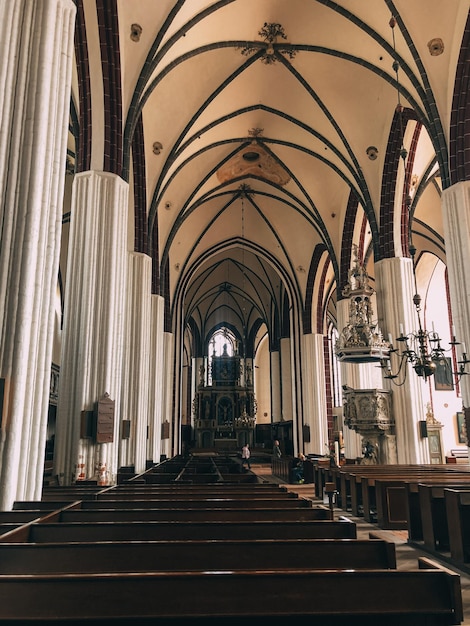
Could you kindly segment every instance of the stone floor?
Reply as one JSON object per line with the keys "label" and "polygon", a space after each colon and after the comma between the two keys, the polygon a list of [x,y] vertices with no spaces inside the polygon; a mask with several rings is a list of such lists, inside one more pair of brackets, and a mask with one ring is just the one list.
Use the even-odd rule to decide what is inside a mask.
{"label": "stone floor", "polygon": [[[423,556],[428,557],[460,575],[464,616],[463,626],[470,626],[470,575],[427,553],[409,544],[407,531],[393,531],[380,529],[377,525],[367,523],[361,518],[357,518],[339,508],[334,508],[334,516],[342,515],[347,517],[357,524],[357,538],[368,538],[371,531],[396,544],[397,569],[417,569],[418,557]],[[321,502],[315,496],[313,484],[287,484],[272,475],[270,466],[266,465],[252,466],[252,471],[264,480],[278,484],[285,484],[289,490],[297,493],[303,497],[310,498],[316,503]]]}

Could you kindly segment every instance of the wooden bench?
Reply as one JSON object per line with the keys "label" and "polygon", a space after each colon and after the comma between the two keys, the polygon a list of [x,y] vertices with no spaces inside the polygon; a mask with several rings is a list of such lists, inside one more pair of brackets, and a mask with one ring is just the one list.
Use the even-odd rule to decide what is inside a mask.
{"label": "wooden bench", "polygon": [[134,483],[126,483],[125,485],[121,485],[104,489],[98,492],[99,496],[117,493],[126,493],[165,494],[178,496],[178,494],[201,494],[210,496],[212,494],[249,494],[254,497],[258,495],[267,494],[293,494],[285,486],[266,483],[244,484],[229,484],[192,485],[182,484],[154,485],[149,485]]}
{"label": "wooden bench", "polygon": [[169,491],[144,491],[138,490],[126,491],[116,490],[112,492],[97,493],[95,500],[110,500],[153,499],[168,499],[172,498],[180,500],[187,499],[195,499],[206,498],[210,500],[217,499],[245,499],[249,498],[261,501],[272,499],[294,500],[300,497],[295,492],[270,491],[264,490],[260,492],[251,493],[248,491],[229,492],[225,491],[215,491],[210,493],[194,490],[173,492]]}
{"label": "wooden bench", "polygon": [[452,560],[459,566],[465,567],[470,561],[470,491],[466,490],[445,488],[444,491],[447,521],[449,533],[449,548]]}
{"label": "wooden bench", "polygon": [[283,457],[279,458],[273,458],[271,462],[271,470],[272,474],[278,478],[286,483],[291,483],[292,481],[293,457]]}
{"label": "wooden bench", "polygon": [[[349,472],[344,478],[345,484],[349,479],[349,486],[351,502],[351,510],[354,515],[364,516],[366,521],[375,522],[373,511],[381,504],[388,501],[388,496],[384,490],[386,481],[391,482],[390,487],[395,492],[391,494],[390,504],[399,506],[400,512],[404,511],[405,492],[403,484],[407,480],[413,480],[418,481],[436,477],[440,475],[445,476],[451,475],[445,466],[423,465],[390,465],[386,466],[365,466]],[[404,518],[382,510],[380,515],[386,524],[389,518],[399,520]],[[383,491],[379,495],[377,492],[377,483]],[[470,480],[470,474],[467,475]]]}
{"label": "wooden bench", "polygon": [[309,508],[305,507],[279,508],[267,508],[262,507],[249,509],[243,508],[224,509],[210,508],[191,509],[185,508],[149,509],[90,509],[78,508],[68,508],[60,510],[60,521],[67,522],[72,522],[137,521],[169,521],[176,522],[187,521],[191,522],[202,521],[231,521],[236,522],[245,521],[250,522],[275,520],[281,522],[286,521],[331,520],[333,513],[326,507]]}
{"label": "wooden bench", "polygon": [[[461,488],[470,492],[470,483],[460,485],[447,480],[444,484],[422,484],[418,485],[421,515],[422,519],[423,539],[424,548],[434,553],[447,552],[450,550],[450,539],[449,520],[445,498],[445,492],[447,488],[458,489],[461,494]],[[450,511],[449,514],[452,518]]]}
{"label": "wooden bench", "polygon": [[[403,477],[393,476],[388,479],[378,479],[374,481],[374,486],[376,509],[376,522],[382,529],[409,529],[410,509],[410,496],[420,484],[433,485],[447,484],[450,486],[467,484],[470,488],[470,474],[466,473],[449,475],[445,473],[428,474],[418,473]],[[363,506],[365,512],[367,507]],[[420,510],[422,505],[420,500]],[[416,487],[407,487],[413,485]]]}
{"label": "wooden bench", "polygon": [[[465,488],[466,484],[470,489],[470,484],[466,481],[462,482],[457,479],[455,480],[446,477],[442,478],[437,478],[430,480],[424,480],[420,482],[414,481],[405,481],[406,500],[406,508],[408,537],[409,541],[420,542],[424,541],[423,532],[423,495],[421,495],[419,489],[420,485],[433,486],[445,488]],[[426,511],[425,515],[429,515]]]}
{"label": "wooden bench", "polygon": [[[364,516],[365,520],[372,523],[377,522],[382,528],[401,529],[406,528],[406,520],[405,516],[407,495],[404,483],[409,480],[421,481],[441,477],[452,477],[453,479],[470,480],[469,470],[453,468],[449,471],[449,466],[443,465],[394,465],[376,466],[356,466],[339,468],[338,472],[340,484],[341,502],[350,502],[352,514],[356,516]],[[378,494],[377,485],[381,491]]]}
{"label": "wooden bench", "polygon": [[119,522],[68,522],[51,522],[46,518],[37,523],[26,524],[0,536],[0,543],[23,542],[51,543],[59,542],[134,541],[147,541],[249,539],[357,539],[357,525],[347,518],[341,517],[335,520],[279,521],[203,521]]}
{"label": "wooden bench", "polygon": [[233,626],[243,620],[266,620],[277,625],[291,623],[294,616],[331,625],[392,626],[425,626],[459,624],[463,621],[460,576],[426,559],[420,559],[419,566],[430,569],[392,570],[238,570],[231,572],[205,571],[84,574],[24,576],[0,576],[0,623],[11,625],[13,620],[24,620],[31,624],[51,624],[60,625],[125,623],[163,625],[213,625],[222,623]]}
{"label": "wooden bench", "polygon": [[190,570],[283,569],[396,569],[395,544],[381,539],[318,539],[282,540],[262,539],[258,540],[197,540],[173,541],[50,543],[0,543],[0,575],[33,574],[130,572]]}
{"label": "wooden bench", "polygon": [[176,508],[181,509],[217,508],[244,509],[282,509],[313,508],[313,502],[307,499],[286,497],[282,498],[247,498],[210,497],[203,499],[192,497],[184,497],[160,499],[152,498],[145,499],[139,498],[124,499],[120,498],[112,499],[107,497],[96,500],[82,501],[81,508],[86,509],[114,509],[130,508],[141,509],[147,508],[170,509]]}
{"label": "wooden bench", "polygon": [[49,510],[43,510],[36,509],[34,510],[20,510],[0,511],[0,524],[14,524],[18,525],[43,517],[48,513],[50,513],[55,509]]}
{"label": "wooden bench", "polygon": [[46,509],[43,507],[34,509],[15,510],[5,511],[0,511],[0,536],[24,525],[25,523],[37,520],[52,512],[55,509]]}
{"label": "wooden bench", "polygon": [[103,487],[91,486],[87,487],[71,486],[63,487],[65,486],[53,486],[51,487],[43,488],[41,499],[43,501],[64,501],[79,500],[85,498],[94,498],[98,492],[103,491]]}

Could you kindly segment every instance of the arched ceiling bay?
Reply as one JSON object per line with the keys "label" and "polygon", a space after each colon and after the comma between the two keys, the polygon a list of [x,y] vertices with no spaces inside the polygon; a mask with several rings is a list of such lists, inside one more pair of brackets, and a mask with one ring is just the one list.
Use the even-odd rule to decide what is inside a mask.
{"label": "arched ceiling bay", "polygon": [[[404,107],[411,108],[430,136],[444,136],[447,141],[456,61],[470,0],[340,0],[334,3],[329,0],[118,0],[123,97],[127,136],[141,111],[143,120],[149,224],[157,220],[161,263],[169,263],[171,307],[184,305],[186,321],[191,317],[206,331],[222,315],[239,328],[261,321],[269,323],[281,308],[285,288],[300,308],[305,304],[310,266],[316,246],[325,245],[333,269],[339,267],[346,209],[351,192],[356,194],[375,238],[379,224],[382,177],[389,134],[398,98]],[[415,161],[419,182],[436,151],[441,150],[436,166],[447,168],[447,156],[442,147],[428,141],[427,151],[432,157]],[[431,249],[440,248],[442,223],[438,217],[420,239],[436,238]],[[422,192],[422,198],[436,204],[438,187]],[[139,39],[129,36],[135,23],[142,28]],[[425,211],[415,206],[415,216],[425,221]],[[367,148],[375,148],[374,159]]]}

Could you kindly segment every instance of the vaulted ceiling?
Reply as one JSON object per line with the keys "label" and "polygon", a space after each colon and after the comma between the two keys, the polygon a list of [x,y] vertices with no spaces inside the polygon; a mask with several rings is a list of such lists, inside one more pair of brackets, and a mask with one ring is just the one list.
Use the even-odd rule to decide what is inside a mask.
{"label": "vaulted ceiling", "polygon": [[[86,33],[94,133],[89,165],[103,170],[99,155],[106,144],[106,120],[99,120],[107,92],[103,43],[118,53],[120,84],[113,97],[122,103],[116,110],[123,144],[121,173],[141,195],[134,193],[135,213],[144,212],[148,237],[141,250],[154,256],[157,288],[168,300],[169,312],[184,311],[179,320],[192,326],[203,342],[209,333],[224,321],[243,337],[264,327],[272,336],[281,334],[286,305],[297,310],[304,324],[316,326],[318,306],[327,306],[350,263],[351,243],[358,243],[368,263],[386,254],[406,254],[406,243],[400,240],[401,203],[388,200],[386,184],[396,184],[387,171],[400,149],[402,137],[393,139],[398,121],[407,120],[403,138],[413,162],[408,174],[409,207],[415,246],[445,258],[439,192],[450,183],[448,163],[449,130],[457,64],[470,5],[469,0],[207,0],[116,0],[116,15],[105,15],[101,2],[80,0],[82,29]],[[77,119],[83,120],[83,72],[77,71],[74,92]],[[392,222],[389,252],[384,251],[382,239],[387,200]],[[397,117],[397,104],[408,114]],[[102,141],[97,130],[101,121]]]}

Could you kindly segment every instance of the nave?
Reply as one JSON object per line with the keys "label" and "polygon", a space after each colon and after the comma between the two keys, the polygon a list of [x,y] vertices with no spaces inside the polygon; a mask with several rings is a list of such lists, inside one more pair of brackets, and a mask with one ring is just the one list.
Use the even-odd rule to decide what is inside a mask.
{"label": "nave", "polygon": [[372,528],[317,499],[312,484],[301,485],[283,484],[264,466],[254,464],[253,471],[241,471],[237,461],[201,458],[185,460],[175,458],[105,489],[90,483],[44,487],[42,501],[16,503],[13,511],[1,513],[0,558],[0,624],[109,624],[113,623],[162,624],[234,624],[242,619],[268,619],[275,624],[285,624],[293,618],[320,619],[331,624],[385,624],[426,625],[463,624],[461,575],[428,556],[410,553],[407,563],[400,555],[404,544],[396,540],[399,535],[371,536]]}

